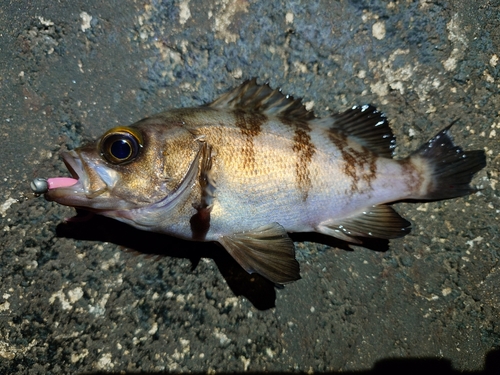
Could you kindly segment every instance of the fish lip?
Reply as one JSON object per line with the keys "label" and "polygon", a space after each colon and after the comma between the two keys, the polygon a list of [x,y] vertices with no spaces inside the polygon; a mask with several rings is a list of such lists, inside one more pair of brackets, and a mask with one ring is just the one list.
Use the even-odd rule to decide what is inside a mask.
{"label": "fish lip", "polygon": [[72,177],[76,179],[80,182],[80,177],[84,174],[82,166],[80,161],[79,160],[78,156],[75,151],[71,151],[67,152],[63,152],[61,156],[64,163],[66,167],[70,173]]}
{"label": "fish lip", "polygon": [[82,166],[82,163],[78,154],[74,151],[68,151],[61,154],[62,159],[68,171],[74,179],[78,181],[72,186],[61,187],[50,189],[44,195],[47,200],[51,201],[55,201],[61,204],[77,200],[79,196],[84,196],[86,192],[85,187],[85,182],[87,178]]}

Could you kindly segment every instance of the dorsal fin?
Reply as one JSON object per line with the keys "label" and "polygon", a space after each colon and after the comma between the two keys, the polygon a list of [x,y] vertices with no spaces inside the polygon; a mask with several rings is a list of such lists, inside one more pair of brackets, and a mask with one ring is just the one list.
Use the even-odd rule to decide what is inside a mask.
{"label": "dorsal fin", "polygon": [[314,113],[306,110],[302,103],[302,99],[295,99],[291,96],[285,95],[279,90],[270,88],[268,84],[258,85],[254,77],[252,80],[248,80],[233,90],[224,94],[207,106],[214,108],[228,108],[259,112],[270,115],[306,121],[315,118]]}
{"label": "dorsal fin", "polygon": [[381,156],[385,157],[392,158],[394,149],[396,146],[396,140],[389,126],[386,116],[371,105],[364,105],[362,106],[355,106],[345,112],[336,114],[326,118],[316,119],[313,122],[331,129],[336,132],[340,132],[355,139],[355,141]]}

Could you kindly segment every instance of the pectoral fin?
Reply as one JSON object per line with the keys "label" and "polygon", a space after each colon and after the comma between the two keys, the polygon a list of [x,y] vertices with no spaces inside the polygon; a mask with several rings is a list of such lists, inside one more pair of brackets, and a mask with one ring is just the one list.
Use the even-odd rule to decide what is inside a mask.
{"label": "pectoral fin", "polygon": [[200,195],[201,199],[200,202],[193,204],[193,208],[195,208],[197,212],[190,218],[190,225],[193,239],[201,241],[205,240],[206,234],[210,228],[211,214],[214,198],[214,193],[216,189],[212,171],[212,146],[203,141],[201,149],[199,184],[201,190]]}
{"label": "pectoral fin", "polygon": [[385,205],[379,205],[366,208],[360,213],[354,216],[340,220],[331,220],[321,223],[317,229],[322,233],[328,235],[333,236],[342,240],[354,243],[362,243],[357,237],[388,239],[403,237],[411,231],[410,227],[411,223],[404,219],[389,206]]}
{"label": "pectoral fin", "polygon": [[241,266],[249,273],[258,273],[275,283],[282,284],[291,282],[300,279],[300,274],[299,265],[295,258],[295,251],[293,243],[282,226],[277,223],[273,223],[258,228],[254,230],[225,236],[222,236],[219,241]]}

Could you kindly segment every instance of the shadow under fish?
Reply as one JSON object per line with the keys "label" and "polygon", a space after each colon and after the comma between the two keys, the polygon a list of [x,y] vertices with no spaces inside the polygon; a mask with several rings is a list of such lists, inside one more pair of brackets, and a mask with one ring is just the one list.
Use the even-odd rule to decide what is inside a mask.
{"label": "shadow under fish", "polygon": [[265,310],[275,307],[276,295],[275,284],[258,274],[250,274],[243,270],[239,265],[222,247],[212,243],[206,243],[182,240],[171,236],[139,230],[118,221],[97,215],[88,216],[86,212],[79,212],[77,218],[83,218],[59,224],[56,229],[57,237],[70,238],[79,240],[105,242],[111,243],[121,246],[125,251],[134,253],[138,256],[169,257],[188,259],[191,263],[191,272],[195,269],[202,258],[208,258],[212,259],[223,276],[232,292],[237,296],[243,296],[249,300],[256,309]]}

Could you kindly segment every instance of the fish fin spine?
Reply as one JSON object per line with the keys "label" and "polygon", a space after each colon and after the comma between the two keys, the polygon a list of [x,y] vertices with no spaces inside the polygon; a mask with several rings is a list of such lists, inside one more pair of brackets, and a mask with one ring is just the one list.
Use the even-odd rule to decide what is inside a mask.
{"label": "fish fin spine", "polygon": [[392,159],[394,150],[396,146],[396,139],[390,127],[385,114],[381,112],[371,105],[362,105],[360,106],[355,106],[341,113],[334,114],[329,117],[311,120],[311,123],[328,128],[331,132],[340,133],[365,147],[372,152],[380,156]]}
{"label": "fish fin spine", "polygon": [[211,103],[207,105],[212,108],[231,109],[236,109],[253,112],[257,112],[273,116],[305,121],[315,118],[314,113],[306,109],[302,103],[302,99],[296,99],[291,96],[283,94],[280,89],[273,89],[267,84],[261,85],[257,84],[256,78],[244,82],[238,87],[222,95]]}

